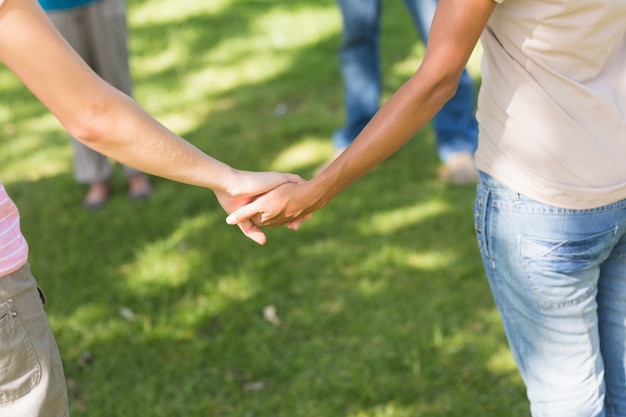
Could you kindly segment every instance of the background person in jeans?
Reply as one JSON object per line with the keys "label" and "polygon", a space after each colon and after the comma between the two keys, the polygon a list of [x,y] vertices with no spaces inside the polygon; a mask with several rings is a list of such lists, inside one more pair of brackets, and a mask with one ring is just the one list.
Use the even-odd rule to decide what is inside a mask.
{"label": "background person in jeans", "polygon": [[[131,96],[132,88],[128,57],[126,7],[124,0],[38,0],[57,29],[90,67],[106,81],[119,90]],[[83,201],[83,207],[90,209],[98,209],[106,203],[110,193],[110,182],[113,172],[112,164],[106,156],[86,146],[74,137],[70,137],[74,152],[74,176],[79,183],[89,183],[89,189]],[[152,191],[147,175],[128,166],[122,166],[129,185],[129,197],[134,200],[149,198]]]}
{"label": "background person in jeans", "polygon": [[[338,0],[343,20],[343,33],[340,50],[340,66],[344,84],[345,104],[347,116],[346,125],[333,133],[333,145],[335,149],[335,156],[344,150],[356,137],[378,110],[381,98],[380,27],[382,8],[382,0]],[[439,173],[443,179],[458,184],[474,182],[477,178],[473,162],[473,155],[477,146],[478,130],[475,115],[475,91],[473,81],[467,71],[463,71],[459,81],[457,92],[443,107],[433,120],[439,159],[444,163]],[[437,2],[436,0],[404,0],[421,39],[426,44]]]}

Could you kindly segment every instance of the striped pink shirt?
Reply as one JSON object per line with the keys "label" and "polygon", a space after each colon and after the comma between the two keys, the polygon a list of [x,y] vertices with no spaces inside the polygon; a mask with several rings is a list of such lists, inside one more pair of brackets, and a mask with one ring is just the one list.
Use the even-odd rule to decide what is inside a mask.
{"label": "striped pink shirt", "polygon": [[[20,230],[20,219],[18,209],[8,195],[2,183],[0,183],[0,277],[10,274],[26,264],[28,255],[28,245]],[[0,7],[4,2],[4,0],[0,0]]]}
{"label": "striped pink shirt", "polygon": [[[0,277],[4,276],[15,271],[21,267],[27,262],[28,252],[28,245],[20,230],[20,219],[17,207],[9,197],[2,183],[0,183]],[[3,0],[0,0],[1,5]]]}

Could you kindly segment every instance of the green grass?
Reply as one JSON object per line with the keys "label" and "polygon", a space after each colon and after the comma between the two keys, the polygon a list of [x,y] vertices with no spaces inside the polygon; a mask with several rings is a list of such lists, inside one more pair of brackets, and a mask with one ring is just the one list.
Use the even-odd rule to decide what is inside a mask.
{"label": "green grass", "polygon": [[[30,242],[32,267],[49,300],[47,309],[66,367],[73,416],[106,417],[168,416],[291,417],[526,416],[528,407],[522,384],[508,350],[498,314],[493,304],[476,247],[472,223],[473,187],[449,187],[437,180],[438,163],[431,129],[424,129],[403,149],[343,193],[295,232],[282,228],[268,230],[269,243],[260,248],[224,222],[225,216],[210,192],[155,178],[156,196],[146,203],[130,203],[119,169],[114,184],[116,193],[108,206],[97,214],[83,211],[77,205],[86,189],[72,180],[70,145],[60,126],[6,68],[0,68],[0,87],[2,91],[0,177],[22,211],[23,231]],[[343,100],[336,53],[340,34],[340,19],[334,0],[253,1],[131,0],[128,4],[135,98],[161,121],[210,154],[244,170],[287,170],[308,177],[332,153],[330,135],[343,122]],[[424,51],[400,2],[387,2],[384,23],[383,52],[386,96],[414,71]],[[265,307],[275,305],[281,324],[276,326],[262,316]]]}

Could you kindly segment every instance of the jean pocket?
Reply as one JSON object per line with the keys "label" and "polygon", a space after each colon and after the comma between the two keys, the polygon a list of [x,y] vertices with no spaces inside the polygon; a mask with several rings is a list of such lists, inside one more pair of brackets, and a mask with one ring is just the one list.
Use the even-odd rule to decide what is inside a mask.
{"label": "jean pocket", "polygon": [[14,308],[12,298],[0,304],[0,368],[2,372],[0,376],[0,404],[13,401],[27,394],[40,383],[41,376],[41,368],[36,356],[32,345],[18,313]]}
{"label": "jean pocket", "polygon": [[615,228],[582,238],[548,239],[521,235],[519,239],[519,247],[523,271],[536,300],[543,310],[551,310],[576,305],[583,301],[592,293],[596,291],[600,265],[609,255],[614,242]]}

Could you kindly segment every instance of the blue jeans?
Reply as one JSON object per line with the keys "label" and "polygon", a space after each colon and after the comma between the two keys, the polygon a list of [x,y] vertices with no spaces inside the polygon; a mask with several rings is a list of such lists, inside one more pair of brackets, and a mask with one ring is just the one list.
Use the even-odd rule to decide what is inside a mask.
{"label": "blue jeans", "polygon": [[481,172],[478,179],[474,218],[479,247],[496,305],[501,315],[510,347],[526,386],[533,416],[567,417],[626,416],[626,200],[593,209],[583,210],[563,209],[543,204],[519,194]]}
{"label": "blue jeans", "polygon": [[[378,110],[381,96],[381,74],[379,58],[379,37],[381,7],[380,0],[337,0],[343,16],[343,36],[340,51],[340,63],[344,86],[345,102],[347,117],[346,126],[334,132],[333,143],[335,148],[345,148],[351,143]],[[439,158],[445,162],[451,154],[459,152],[475,152],[477,145],[478,130],[474,107],[474,84],[468,73],[463,71],[456,94],[440,111],[433,119],[437,142]],[[426,43],[437,0],[404,0],[422,40]]]}

